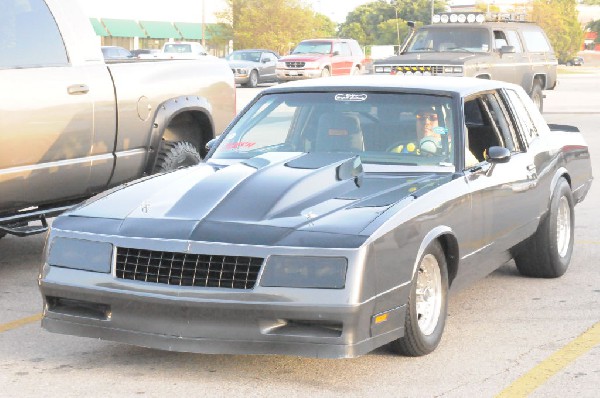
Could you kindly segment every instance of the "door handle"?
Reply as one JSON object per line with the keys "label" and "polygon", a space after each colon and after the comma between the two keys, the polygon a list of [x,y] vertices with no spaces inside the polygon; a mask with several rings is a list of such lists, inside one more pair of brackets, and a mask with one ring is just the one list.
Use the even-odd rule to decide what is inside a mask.
{"label": "door handle", "polygon": [[89,88],[87,85],[83,84],[75,84],[67,87],[68,94],[71,95],[78,95],[85,94],[89,92]]}

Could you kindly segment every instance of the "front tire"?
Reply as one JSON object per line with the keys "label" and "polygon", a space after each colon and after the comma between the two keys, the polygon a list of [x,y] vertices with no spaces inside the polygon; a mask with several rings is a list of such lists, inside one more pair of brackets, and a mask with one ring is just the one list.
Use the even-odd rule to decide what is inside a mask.
{"label": "front tire", "polygon": [[258,74],[256,70],[252,70],[250,73],[248,81],[245,85],[245,87],[254,88],[257,86],[258,82]]}
{"label": "front tire", "polygon": [[156,173],[169,171],[184,167],[192,166],[200,163],[202,159],[196,147],[191,143],[183,141],[178,142],[166,141],[162,141],[162,148],[158,156],[154,171]]}
{"label": "front tire", "polygon": [[556,278],[562,276],[567,270],[572,256],[574,239],[574,204],[570,186],[564,178],[560,178],[555,188],[551,199],[549,212],[540,224],[535,234],[524,242],[515,256],[515,263],[520,273],[525,276],[541,278]]}
{"label": "front tire", "polygon": [[330,71],[327,67],[325,68],[321,71],[321,77],[327,77],[331,76],[331,72]]}
{"label": "front tire", "polygon": [[441,340],[447,315],[448,272],[445,256],[440,243],[436,241],[430,244],[423,254],[413,278],[412,286],[407,306],[405,318],[404,333],[403,337],[391,343],[392,348],[402,355],[415,357],[428,354],[435,350]]}

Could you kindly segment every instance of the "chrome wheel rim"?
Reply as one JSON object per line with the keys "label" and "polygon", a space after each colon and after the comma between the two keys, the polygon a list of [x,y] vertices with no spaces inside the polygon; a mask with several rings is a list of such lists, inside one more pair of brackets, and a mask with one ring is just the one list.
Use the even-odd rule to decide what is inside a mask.
{"label": "chrome wheel rim", "polygon": [[433,333],[438,323],[442,305],[442,291],[441,274],[438,262],[434,255],[428,253],[422,260],[419,265],[416,286],[416,312],[419,328],[424,335],[429,335]]}
{"label": "chrome wheel rim", "polygon": [[557,245],[558,253],[560,257],[564,257],[567,253],[569,249],[570,245],[571,237],[571,217],[569,203],[566,197],[562,196],[559,201],[557,217],[557,232],[556,241]]}

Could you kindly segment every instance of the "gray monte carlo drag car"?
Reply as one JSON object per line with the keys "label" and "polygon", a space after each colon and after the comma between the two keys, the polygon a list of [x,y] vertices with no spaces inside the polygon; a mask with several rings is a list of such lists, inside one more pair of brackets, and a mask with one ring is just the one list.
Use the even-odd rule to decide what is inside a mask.
{"label": "gray monte carlo drag car", "polygon": [[49,233],[39,283],[44,303],[42,326],[52,332],[84,336],[161,349],[202,353],[277,354],[334,358],[359,356],[385,344],[402,355],[417,356],[431,353],[440,342],[446,320],[448,294],[471,284],[513,258],[523,276],[557,278],[567,270],[573,251],[574,205],[584,199],[592,181],[590,155],[582,135],[572,126],[548,125],[522,88],[508,83],[471,78],[368,76],[317,79],[280,85],[263,90],[210,146],[210,152],[202,164],[133,181],[99,195],[56,218]]}

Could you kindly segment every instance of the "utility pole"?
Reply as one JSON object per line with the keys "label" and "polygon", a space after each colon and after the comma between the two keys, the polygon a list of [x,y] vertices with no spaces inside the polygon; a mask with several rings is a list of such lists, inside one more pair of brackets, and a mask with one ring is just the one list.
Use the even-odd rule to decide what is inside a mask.
{"label": "utility pole", "polygon": [[431,19],[430,23],[433,23],[434,11],[434,0],[431,0]]}
{"label": "utility pole", "polygon": [[205,49],[206,44],[205,35],[205,2],[206,1],[202,0],[202,45]]}

